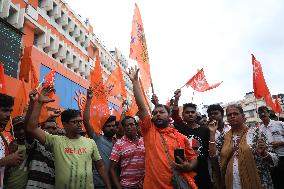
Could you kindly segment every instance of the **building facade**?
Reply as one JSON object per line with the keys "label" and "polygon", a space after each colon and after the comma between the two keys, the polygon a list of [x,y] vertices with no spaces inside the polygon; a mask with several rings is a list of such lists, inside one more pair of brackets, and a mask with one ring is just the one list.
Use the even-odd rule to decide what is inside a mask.
{"label": "building facade", "polygon": [[[7,93],[15,98],[22,84],[21,79],[25,80],[25,86],[28,91],[31,89],[30,72],[24,72],[32,63],[38,80],[42,81],[43,77],[52,69],[56,70],[55,88],[56,90],[56,102],[50,105],[53,107],[70,108],[78,109],[78,103],[76,100],[80,91],[83,95],[89,85],[90,70],[94,69],[96,57],[96,53],[99,49],[100,55],[101,65],[103,72],[103,78],[105,82],[109,76],[116,67],[115,52],[110,52],[95,34],[88,20],[82,21],[80,17],[73,11],[65,1],[61,0],[0,0],[0,41],[0,61],[4,64],[5,74],[5,80],[7,87]],[[119,51],[119,65],[124,70],[128,68],[128,63],[125,57]],[[132,94],[132,85],[126,74],[124,74],[125,85],[129,94]],[[109,107],[118,110],[119,106],[119,101],[115,98],[109,100]]]}

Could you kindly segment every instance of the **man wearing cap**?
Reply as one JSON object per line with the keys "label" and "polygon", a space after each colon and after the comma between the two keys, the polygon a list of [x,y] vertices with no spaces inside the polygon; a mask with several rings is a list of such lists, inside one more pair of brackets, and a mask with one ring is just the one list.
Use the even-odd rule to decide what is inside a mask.
{"label": "man wearing cap", "polygon": [[12,121],[12,130],[14,134],[15,140],[14,140],[9,144],[9,148],[10,152],[15,152],[18,150],[23,154],[24,160],[20,165],[9,167],[5,172],[4,184],[4,188],[8,188],[25,189],[26,187],[28,175],[27,164],[27,159],[25,143],[24,121],[24,117],[20,116],[16,116]]}
{"label": "man wearing cap", "polygon": [[263,123],[261,124],[260,128],[267,138],[269,143],[274,149],[279,158],[279,161],[277,166],[273,168],[272,172],[271,173],[272,178],[274,187],[276,189],[283,189],[284,187],[283,175],[284,169],[284,123],[280,121],[271,120],[269,117],[270,115],[269,110],[266,106],[262,106],[258,108],[258,112],[259,116]]}

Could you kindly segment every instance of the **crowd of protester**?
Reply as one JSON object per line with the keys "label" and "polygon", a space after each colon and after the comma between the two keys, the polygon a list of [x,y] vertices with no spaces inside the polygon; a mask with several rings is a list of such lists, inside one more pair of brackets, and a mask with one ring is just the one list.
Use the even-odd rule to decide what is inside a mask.
{"label": "crowd of protester", "polygon": [[[268,108],[264,106],[258,108],[258,113],[262,123],[256,126],[247,127],[244,111],[239,104],[233,104],[224,109],[218,104],[211,104],[207,110],[208,117],[197,112],[197,106],[192,103],[183,104],[182,113],[179,108],[180,89],[176,90],[169,106],[159,104],[157,96],[153,95],[152,101],[154,105],[152,112],[150,112],[144,101],[143,92],[140,87],[138,77],[139,69],[130,69],[128,75],[132,82],[134,94],[138,110],[137,117],[127,116],[124,110],[120,118],[110,115],[103,125],[95,126],[90,120],[90,107],[94,92],[91,86],[87,91],[87,98],[83,114],[80,110],[68,109],[61,112],[55,111],[46,121],[39,123],[40,112],[44,105],[53,101],[49,95],[54,90],[52,86],[45,87],[39,93],[36,89],[30,92],[28,108],[24,114],[11,119],[14,102],[13,97],[0,93],[0,127],[1,131],[0,144],[0,189],[53,189],[94,189],[188,189],[195,188],[210,189],[284,189],[283,175],[284,171],[284,123],[273,119]],[[14,139],[9,145],[2,133],[10,121]],[[59,128],[56,121],[59,116],[64,129]],[[96,133],[93,127],[102,127],[102,133]],[[227,118],[226,123],[224,119],[225,113]],[[84,127],[87,133],[82,133]]]}

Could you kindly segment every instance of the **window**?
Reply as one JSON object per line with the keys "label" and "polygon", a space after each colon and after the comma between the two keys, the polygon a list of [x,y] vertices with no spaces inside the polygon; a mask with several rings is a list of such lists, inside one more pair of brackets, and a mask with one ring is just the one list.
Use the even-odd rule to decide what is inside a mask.
{"label": "window", "polygon": [[0,60],[4,65],[5,74],[15,78],[17,78],[20,59],[20,51],[21,45],[22,33],[21,33],[9,24],[4,21],[0,20]]}

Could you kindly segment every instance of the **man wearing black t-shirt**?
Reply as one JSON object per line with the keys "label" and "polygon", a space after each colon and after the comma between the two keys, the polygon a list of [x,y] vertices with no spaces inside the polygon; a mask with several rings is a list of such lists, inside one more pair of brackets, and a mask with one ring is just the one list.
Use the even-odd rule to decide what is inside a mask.
{"label": "man wearing black t-shirt", "polygon": [[196,105],[191,103],[184,104],[183,106],[182,119],[179,115],[179,111],[178,102],[182,92],[178,89],[175,94],[174,106],[172,112],[172,117],[174,121],[175,126],[178,131],[188,137],[193,149],[194,149],[198,156],[198,165],[196,169],[197,176],[195,178],[196,183],[199,189],[208,189],[212,188],[208,168],[208,156],[209,158],[208,150],[210,133],[208,128],[204,127],[200,127],[196,122],[197,113],[196,110]]}

